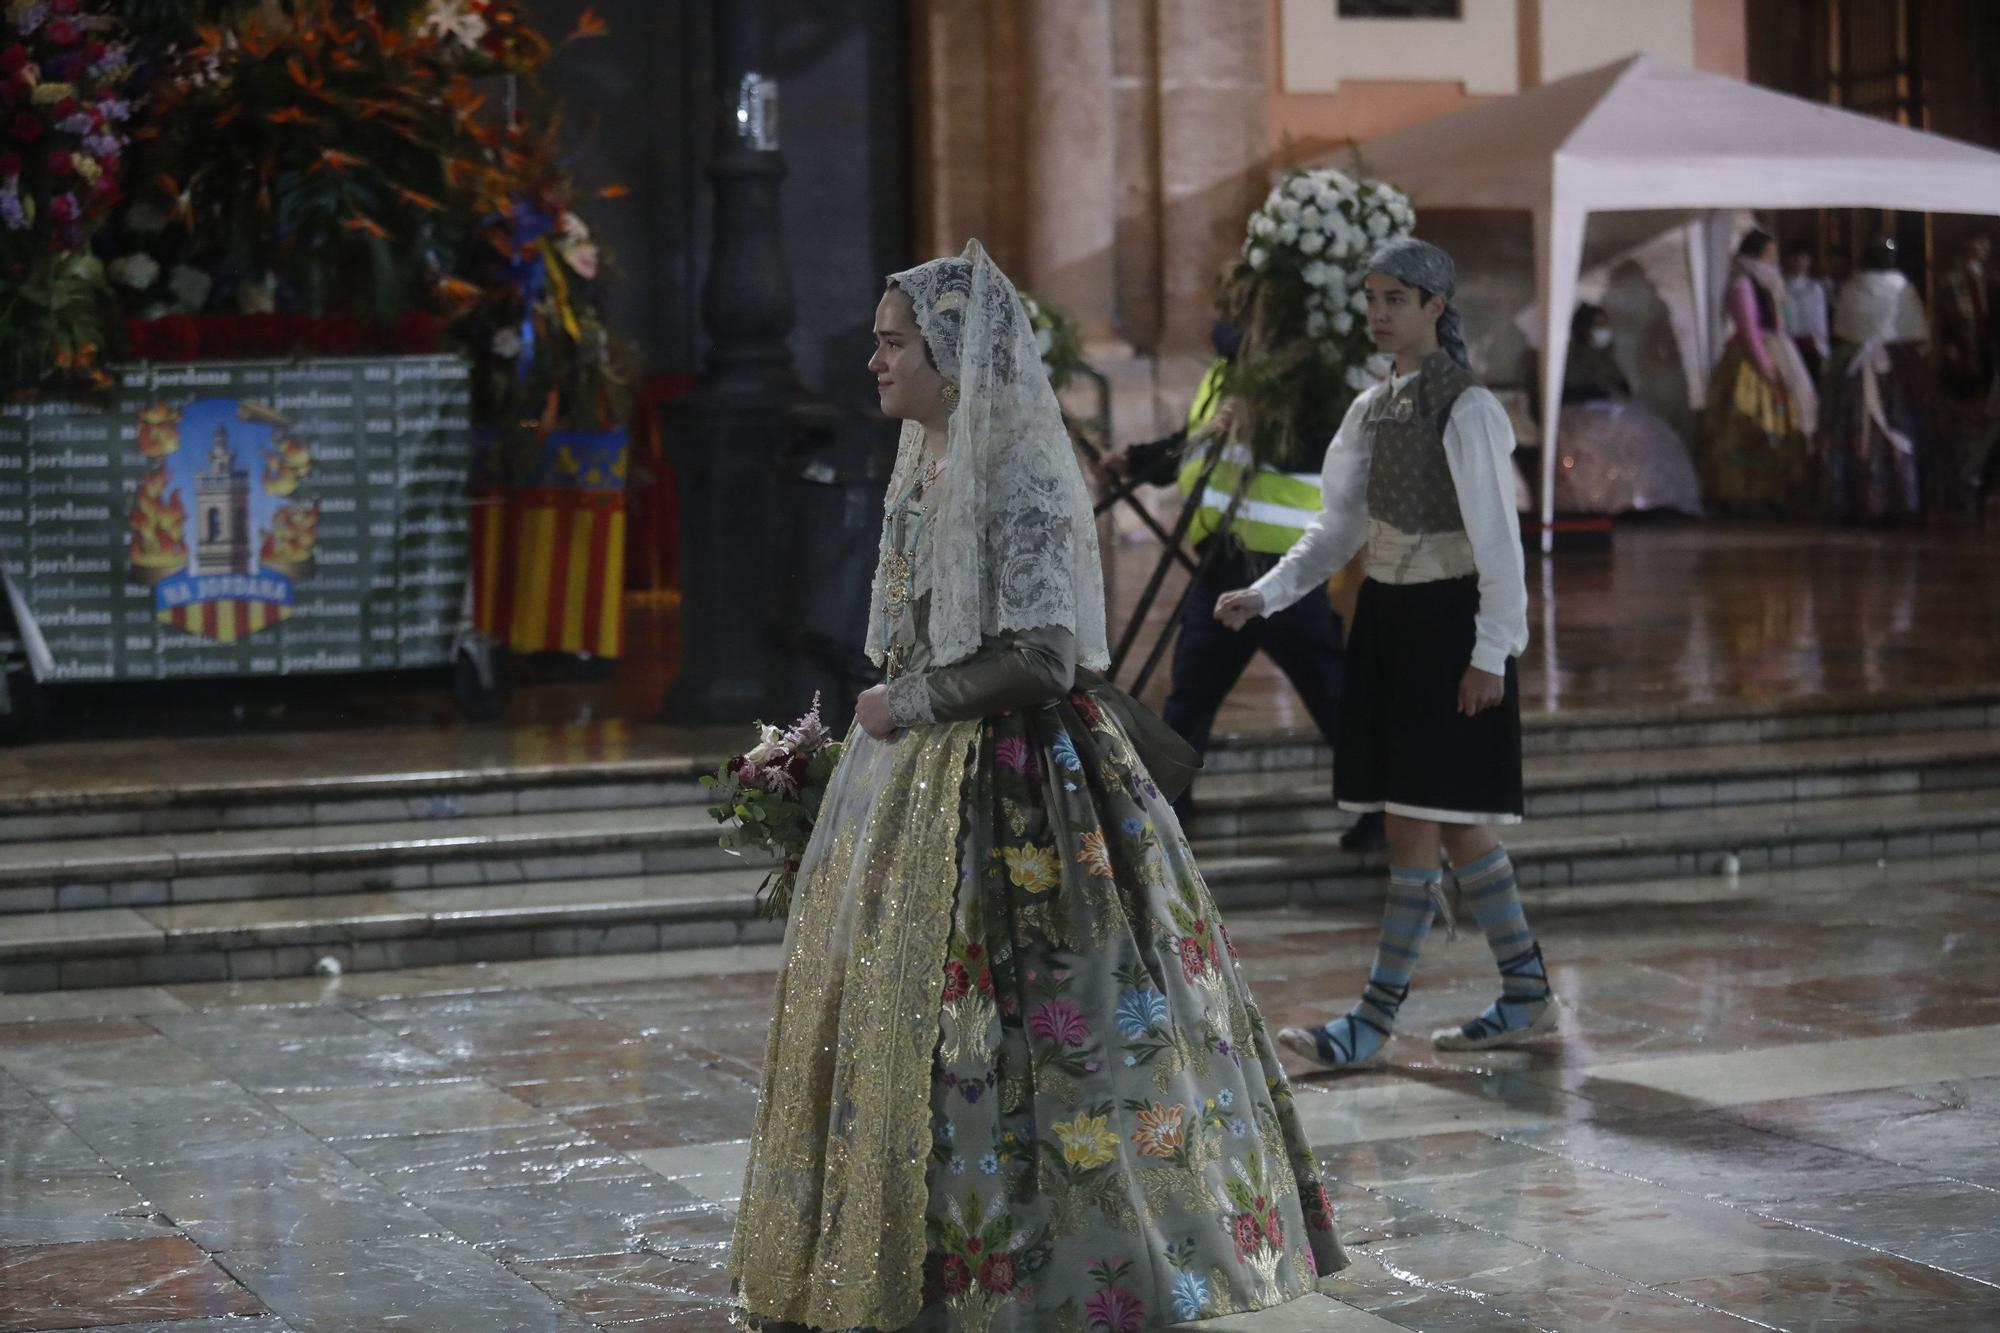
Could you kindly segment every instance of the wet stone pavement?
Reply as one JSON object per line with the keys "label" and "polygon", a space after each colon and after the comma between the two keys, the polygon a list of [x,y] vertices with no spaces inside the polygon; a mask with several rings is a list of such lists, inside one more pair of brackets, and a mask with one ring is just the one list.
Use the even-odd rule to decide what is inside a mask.
{"label": "wet stone pavement", "polygon": [[[741,1176],[777,951],[766,947],[355,975],[338,979],[0,996],[0,1333],[93,1328],[130,1333],[645,1332],[728,1328],[723,1261]],[[1533,892],[1528,903],[1566,1004],[1564,1043],[1538,1053],[1442,1056],[1406,1035],[1385,1073],[1300,1083],[1302,1114],[1335,1191],[1353,1265],[1326,1296],[1206,1326],[1255,1333],[1311,1329],[2000,1329],[2000,858]],[[1374,937],[1371,912],[1239,913],[1231,928],[1272,1024],[1344,1010],[1358,987]],[[1403,1031],[1416,1034],[1479,1009],[1494,987],[1482,943],[1436,936],[1418,973]]]}

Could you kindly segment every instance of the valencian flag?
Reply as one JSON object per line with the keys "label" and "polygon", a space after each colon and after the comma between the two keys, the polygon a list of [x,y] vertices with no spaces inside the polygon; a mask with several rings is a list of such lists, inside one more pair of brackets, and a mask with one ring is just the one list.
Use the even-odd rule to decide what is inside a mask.
{"label": "valencian flag", "polygon": [[516,653],[555,651],[617,658],[622,652],[626,516],[627,434],[621,430],[602,432],[554,431],[541,443],[530,472],[511,486],[501,484],[495,443],[485,441],[473,507],[474,621],[477,628]]}

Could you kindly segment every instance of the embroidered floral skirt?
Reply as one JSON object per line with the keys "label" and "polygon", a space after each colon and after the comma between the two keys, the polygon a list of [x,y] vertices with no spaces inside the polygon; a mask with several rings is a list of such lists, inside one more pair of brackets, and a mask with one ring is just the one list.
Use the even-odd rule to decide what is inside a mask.
{"label": "embroidered floral skirt", "polygon": [[[896,1291],[897,1254],[876,1262],[874,1309],[827,1295],[799,1300],[750,1276],[761,1271],[757,1192],[820,1201],[819,1230],[840,1230],[846,1207],[826,1208],[824,1190],[759,1176],[759,1153],[783,1155],[769,1108],[783,1099],[831,1108],[851,1123],[856,1089],[787,1088],[787,1070],[770,1069],[732,1266],[751,1315],[832,1327],[825,1317],[881,1328],[1128,1332],[1270,1306],[1301,1296],[1346,1262],[1286,1081],[1220,921],[1174,817],[1113,717],[1080,692],[1057,704],[973,723],[959,796],[955,891],[929,963],[934,980],[928,1079],[871,1095],[927,1098],[927,1152],[921,1159],[925,1217],[906,1293]],[[780,1268],[837,1238],[819,1234],[770,1249]],[[802,1151],[767,1164],[795,1177],[819,1170]]]}

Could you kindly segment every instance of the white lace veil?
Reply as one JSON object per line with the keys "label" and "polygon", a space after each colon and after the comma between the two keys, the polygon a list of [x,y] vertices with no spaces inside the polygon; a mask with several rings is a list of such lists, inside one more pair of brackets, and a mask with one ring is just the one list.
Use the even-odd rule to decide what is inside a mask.
{"label": "white lace veil", "polygon": [[[908,295],[934,364],[959,393],[949,420],[948,448],[923,531],[919,560],[930,573],[929,644],[934,665],[950,664],[972,655],[985,637],[1012,630],[1061,627],[1074,633],[1078,663],[1102,671],[1109,663],[1100,558],[1088,492],[1024,308],[1013,285],[975,239],[958,258],[940,258],[886,279]],[[888,493],[891,504],[910,487],[925,452],[922,425],[906,420]],[[885,660],[885,568],[891,547],[886,523],[871,600],[868,654],[879,667]]]}

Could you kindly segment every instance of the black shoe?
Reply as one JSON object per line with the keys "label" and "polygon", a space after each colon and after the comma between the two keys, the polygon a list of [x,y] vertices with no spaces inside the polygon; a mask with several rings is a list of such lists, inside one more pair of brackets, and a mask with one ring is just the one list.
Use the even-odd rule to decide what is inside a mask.
{"label": "black shoe", "polygon": [[1381,850],[1386,847],[1385,819],[1382,812],[1367,812],[1361,814],[1353,825],[1340,836],[1339,845],[1343,851],[1360,853]]}

